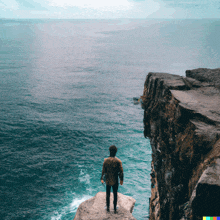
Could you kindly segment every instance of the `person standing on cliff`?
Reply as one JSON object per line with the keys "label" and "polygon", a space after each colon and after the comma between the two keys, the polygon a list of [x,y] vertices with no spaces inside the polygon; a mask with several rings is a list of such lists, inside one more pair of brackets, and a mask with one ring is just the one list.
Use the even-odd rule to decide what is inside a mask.
{"label": "person standing on cliff", "polygon": [[123,169],[121,160],[115,156],[117,151],[117,147],[113,145],[109,147],[110,155],[110,157],[104,159],[103,167],[102,169],[101,182],[104,183],[103,177],[105,176],[106,182],[106,203],[107,211],[109,212],[110,195],[111,187],[113,188],[114,200],[114,212],[116,213],[117,202],[117,198],[118,184],[119,186],[118,179],[119,176],[120,180],[120,184],[123,185]]}

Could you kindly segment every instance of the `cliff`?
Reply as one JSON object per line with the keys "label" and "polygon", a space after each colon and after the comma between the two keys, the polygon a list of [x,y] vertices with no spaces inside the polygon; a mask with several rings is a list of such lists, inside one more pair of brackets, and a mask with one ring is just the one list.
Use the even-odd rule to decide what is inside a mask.
{"label": "cliff", "polygon": [[149,73],[146,79],[142,98],[144,111],[144,135],[150,139],[152,150],[151,192],[150,207],[150,220],[182,220],[186,219],[201,220],[203,216],[220,216],[220,91],[219,89],[220,69],[211,70],[209,69],[186,70],[186,77],[164,73]]}
{"label": "cliff", "polygon": [[106,204],[106,193],[104,192],[99,192],[93,197],[81,203],[77,210],[74,220],[102,220],[106,219],[111,220],[136,220],[131,214],[133,210],[136,200],[131,197],[118,193],[118,198],[117,207],[118,205],[117,213],[114,213],[113,206],[113,193],[111,193],[110,198],[110,212],[107,212],[105,208]]}

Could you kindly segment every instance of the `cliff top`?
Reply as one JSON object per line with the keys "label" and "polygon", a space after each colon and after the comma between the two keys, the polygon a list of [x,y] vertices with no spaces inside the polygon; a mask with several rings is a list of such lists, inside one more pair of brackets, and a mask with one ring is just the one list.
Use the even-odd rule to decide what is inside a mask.
{"label": "cliff top", "polygon": [[[214,84],[202,81],[199,81],[190,77],[184,77],[177,75],[165,73],[150,72],[147,77],[145,84],[145,88],[147,88],[148,97],[153,96],[157,98],[162,98],[165,92],[165,89],[169,90],[175,99],[178,100],[179,104],[181,107],[190,111],[193,116],[191,119],[200,119],[200,121],[212,126],[217,126],[217,130],[215,129],[216,132],[220,132],[220,115],[220,90],[216,88]],[[213,81],[218,73],[220,78],[220,69],[217,69],[219,72],[214,71],[215,75],[212,79]],[[199,70],[203,70],[203,75],[206,75],[204,69],[192,70],[192,72],[199,72]],[[206,70],[210,73],[212,71]],[[142,98],[147,98],[146,96]]]}

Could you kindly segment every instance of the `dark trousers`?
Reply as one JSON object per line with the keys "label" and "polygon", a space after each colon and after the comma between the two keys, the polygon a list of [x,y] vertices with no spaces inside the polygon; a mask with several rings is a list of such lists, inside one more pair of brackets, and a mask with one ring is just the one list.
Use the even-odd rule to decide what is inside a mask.
{"label": "dark trousers", "polygon": [[110,195],[111,187],[113,188],[114,202],[114,210],[116,210],[117,202],[117,195],[118,187],[118,183],[116,183],[116,184],[112,186],[108,185],[106,185],[106,205],[108,209],[109,207],[110,199]]}

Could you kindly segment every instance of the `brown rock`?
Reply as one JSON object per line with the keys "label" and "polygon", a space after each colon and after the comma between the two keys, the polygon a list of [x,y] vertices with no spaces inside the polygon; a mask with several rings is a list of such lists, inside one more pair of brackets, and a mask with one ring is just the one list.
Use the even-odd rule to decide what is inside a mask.
{"label": "brown rock", "polygon": [[220,89],[220,68],[214,69],[200,68],[198,69],[190,70],[186,70],[186,76],[189,77],[193,78],[199,80],[197,81],[213,83],[216,88]]}
{"label": "brown rock", "polygon": [[[152,173],[155,173],[151,179],[152,185],[150,207],[150,220],[176,220],[183,219],[200,220],[202,215],[216,216],[220,201],[220,184],[219,186],[220,174],[219,170],[220,156],[220,92],[217,86],[218,80],[220,79],[219,74],[220,69],[213,70],[205,69],[196,69],[198,70],[187,71],[187,77],[164,73],[149,73],[146,79],[142,98],[144,111],[144,135],[150,139],[152,150]],[[209,201],[213,198],[217,206],[215,206]],[[204,204],[209,203],[209,205]]]}
{"label": "brown rock", "polygon": [[111,193],[110,198],[110,212],[107,212],[105,208],[106,204],[106,193],[104,192],[99,192],[93,197],[81,203],[77,210],[74,220],[111,220],[115,219],[122,220],[136,220],[131,214],[133,210],[136,200],[131,197],[118,193],[118,200],[117,205],[118,207],[116,215],[114,212],[113,205],[113,193]]}

